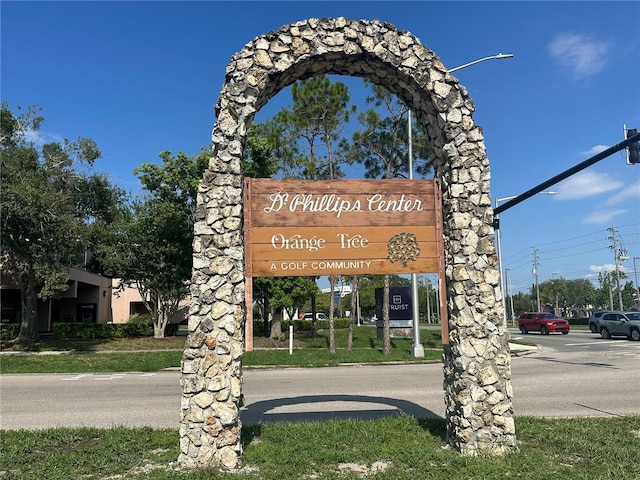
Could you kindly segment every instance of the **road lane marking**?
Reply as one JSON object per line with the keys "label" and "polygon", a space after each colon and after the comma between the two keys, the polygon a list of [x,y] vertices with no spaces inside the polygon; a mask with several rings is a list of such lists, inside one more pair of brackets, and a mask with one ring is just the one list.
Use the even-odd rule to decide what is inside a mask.
{"label": "road lane marking", "polygon": [[92,373],[78,374],[68,377],[62,378],[61,381],[77,381],[81,380],[85,378],[89,378],[96,381],[108,381],[122,379],[128,376],[136,375],[143,379],[146,379],[157,375],[157,372],[151,372],[149,373],[142,373],[138,374],[124,373],[96,374]]}
{"label": "road lane marking", "polygon": [[94,379],[97,380],[105,380],[109,381],[112,380],[116,380],[124,378],[127,374],[119,374],[115,373],[117,374],[104,375],[100,375],[95,377]]}
{"label": "road lane marking", "polygon": [[66,381],[77,381],[83,378],[93,376],[93,374],[77,374],[77,375],[70,377],[64,378],[61,380]]}
{"label": "road lane marking", "polygon": [[614,346],[623,347],[633,347],[635,346],[631,343],[626,343],[622,341],[611,342],[609,343],[604,343],[601,341],[597,342],[579,343],[568,343],[564,345],[567,346],[578,346],[601,345]]}

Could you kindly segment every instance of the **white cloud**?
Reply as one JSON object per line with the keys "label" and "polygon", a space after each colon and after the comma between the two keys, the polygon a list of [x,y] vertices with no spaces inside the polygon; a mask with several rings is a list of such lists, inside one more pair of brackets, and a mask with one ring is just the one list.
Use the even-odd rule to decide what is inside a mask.
{"label": "white cloud", "polygon": [[27,130],[24,135],[26,142],[31,143],[38,147],[48,143],[62,143],[63,139],[57,135],[52,133],[41,131]]}
{"label": "white cloud", "polygon": [[597,210],[593,212],[584,219],[583,219],[582,223],[588,224],[592,224],[607,225],[613,223],[613,219],[618,216],[624,214],[629,211],[624,209],[613,210],[607,209]]}
{"label": "white cloud", "polygon": [[558,193],[554,197],[559,200],[572,200],[581,199],[597,195],[614,190],[620,189],[623,185],[623,182],[613,179],[607,173],[587,172],[580,172],[561,182],[556,189]]}
{"label": "white cloud", "polygon": [[605,145],[596,145],[586,151],[580,153],[583,155],[587,157],[591,157],[609,148],[609,146]]}
{"label": "white cloud", "polygon": [[552,57],[562,65],[572,71],[575,78],[582,78],[594,75],[602,71],[606,63],[606,59],[610,46],[603,42],[599,42],[584,35],[570,34],[558,34],[548,46],[548,50]]}
{"label": "white cloud", "polygon": [[605,205],[614,205],[624,203],[637,206],[640,205],[640,179],[634,183],[628,186],[624,187],[605,202]]}
{"label": "white cloud", "polygon": [[613,264],[606,264],[602,265],[591,265],[589,268],[590,271],[595,273],[606,272],[614,271],[615,269],[615,265]]}
{"label": "white cloud", "polygon": [[[615,264],[605,264],[601,265],[590,265],[589,270],[595,274],[601,273],[614,272],[616,268]],[[623,272],[628,272],[632,269],[627,268],[623,265],[619,265],[619,270]]]}

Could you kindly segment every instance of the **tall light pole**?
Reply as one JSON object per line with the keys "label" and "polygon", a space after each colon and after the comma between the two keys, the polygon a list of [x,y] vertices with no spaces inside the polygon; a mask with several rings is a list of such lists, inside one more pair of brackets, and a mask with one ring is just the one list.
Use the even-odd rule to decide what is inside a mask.
{"label": "tall light pole", "polygon": [[[497,252],[499,264],[500,278],[502,297],[502,303],[503,315],[506,323],[507,316],[506,309],[506,303],[505,288],[503,264],[501,244],[501,233],[499,217],[497,214],[494,218],[494,227],[496,234],[497,248]],[[494,201],[494,208],[497,208],[500,202],[510,200],[518,196],[510,196],[508,197],[496,198]],[[554,191],[546,191],[538,193],[540,194],[553,195],[558,193]],[[538,301],[538,307],[539,305],[539,299]]]}
{"label": "tall light pole", "polygon": [[[412,320],[413,332],[413,338],[412,355],[415,357],[425,357],[424,349],[420,342],[419,315],[418,289],[417,274],[411,274],[412,294],[412,302],[413,316]],[[448,70],[451,73],[488,60],[513,58],[514,54],[506,54],[498,53],[498,54],[485,57],[470,62]],[[409,179],[413,179],[413,163],[412,140],[412,131],[411,110],[408,110],[408,146],[409,168]],[[504,309],[504,301],[503,306]]]}
{"label": "tall light pole", "polygon": [[[412,299],[412,316],[413,336],[412,355],[416,358],[421,358],[425,356],[424,348],[420,341],[419,309],[418,288],[417,273],[411,273]],[[408,109],[408,141],[409,179],[413,179],[413,163],[412,140],[412,130],[411,111]]]}

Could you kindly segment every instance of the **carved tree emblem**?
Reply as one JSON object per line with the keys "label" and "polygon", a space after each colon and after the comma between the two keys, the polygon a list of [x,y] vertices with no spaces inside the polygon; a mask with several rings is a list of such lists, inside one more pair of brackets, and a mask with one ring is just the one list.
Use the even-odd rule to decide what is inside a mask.
{"label": "carved tree emblem", "polygon": [[411,233],[407,233],[403,232],[390,238],[387,245],[388,251],[388,258],[391,263],[402,262],[403,267],[407,267],[407,261],[416,261],[420,253],[420,249],[415,235]]}

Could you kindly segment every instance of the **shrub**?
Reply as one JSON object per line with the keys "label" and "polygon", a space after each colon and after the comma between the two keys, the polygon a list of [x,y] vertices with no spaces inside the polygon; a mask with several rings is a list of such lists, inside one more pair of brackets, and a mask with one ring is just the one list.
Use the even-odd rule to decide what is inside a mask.
{"label": "shrub", "polygon": [[[113,324],[87,323],[53,323],[53,337],[59,339],[83,339],[88,340],[114,338],[125,338],[148,337],[153,336],[153,326],[149,324],[133,322],[135,323]],[[166,327],[165,332],[166,337],[176,335],[179,325],[171,324]]]}
{"label": "shrub", "polygon": [[18,336],[20,325],[19,323],[11,323],[9,324],[0,324],[0,340],[12,340]]}
{"label": "shrub", "polygon": [[145,314],[135,314],[130,316],[126,323],[129,324],[146,325],[150,325],[152,324],[151,315],[147,313]]}
{"label": "shrub", "polygon": [[574,325],[578,326],[579,325],[584,326],[588,325],[590,319],[586,318],[579,318],[575,317],[577,318],[569,318],[567,319],[572,326]]}

